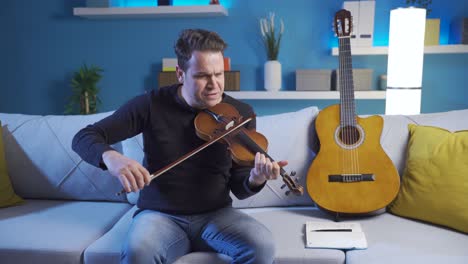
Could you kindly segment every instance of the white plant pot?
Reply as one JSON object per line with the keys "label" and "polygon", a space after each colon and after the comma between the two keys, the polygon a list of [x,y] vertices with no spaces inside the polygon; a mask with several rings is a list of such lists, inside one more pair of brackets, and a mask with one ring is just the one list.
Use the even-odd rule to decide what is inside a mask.
{"label": "white plant pot", "polygon": [[264,85],[266,90],[269,91],[278,91],[281,89],[282,81],[281,64],[279,61],[275,60],[270,60],[265,63],[264,68]]}

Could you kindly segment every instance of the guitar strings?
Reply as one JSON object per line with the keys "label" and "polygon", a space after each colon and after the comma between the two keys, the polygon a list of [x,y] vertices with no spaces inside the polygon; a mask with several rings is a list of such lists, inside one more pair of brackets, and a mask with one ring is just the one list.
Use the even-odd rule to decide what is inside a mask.
{"label": "guitar strings", "polygon": [[351,170],[350,173],[353,174],[354,172],[354,158],[352,149],[349,149],[349,146],[352,141],[350,115],[350,110],[349,91],[350,71],[348,67],[347,59],[349,56],[350,50],[348,45],[348,37],[343,40],[343,46],[345,50],[343,58],[343,73],[344,86],[345,88],[343,92],[345,97],[345,113],[346,117],[345,118],[346,122],[345,127],[346,125],[347,145],[348,143],[347,153],[346,157],[348,158],[348,163],[347,163]]}
{"label": "guitar strings", "polygon": [[348,165],[351,170],[350,173],[354,175],[355,171],[353,149],[349,147],[352,142],[352,124],[350,116],[351,107],[350,103],[350,75],[351,69],[347,67],[349,67],[347,59],[349,58],[350,54],[350,48],[348,44],[348,38],[343,40],[346,51],[344,55],[344,63],[343,63],[345,75],[344,84],[346,88],[344,93],[345,97],[346,120],[347,134],[347,140],[348,148],[347,151]]}
{"label": "guitar strings", "polygon": [[[340,39],[342,50],[341,50],[343,54],[340,57],[340,72],[341,70],[340,79],[340,90],[341,88],[340,94],[342,94],[341,106],[342,122],[341,126],[343,135],[342,135],[345,146],[346,146],[348,139],[348,132],[346,129],[347,118],[346,113],[347,113],[346,108],[346,93],[345,95],[346,89],[346,79],[345,81],[346,76],[344,70],[344,47],[343,49],[344,42],[344,38]],[[345,170],[347,166],[346,165],[348,161],[346,159],[347,155],[346,154],[346,147],[341,150],[343,158],[342,159],[342,163],[341,163],[343,174],[347,174],[349,172]]]}
{"label": "guitar strings", "polygon": [[[356,144],[358,140],[358,135],[356,115],[355,111],[354,102],[354,93],[353,72],[351,52],[351,48],[350,46],[349,51],[350,53],[348,57],[349,63],[348,61],[350,72],[349,77],[351,78],[350,83],[352,89],[350,91],[351,95],[352,111],[350,111],[350,114],[352,119],[353,127],[352,131],[353,135],[352,134],[353,140],[353,144],[355,144],[353,148],[354,168],[355,169],[354,173],[359,173],[359,154],[357,150],[357,146]],[[348,45],[350,45],[350,39],[348,39]]]}
{"label": "guitar strings", "polygon": [[351,125],[351,128],[349,133],[350,139],[349,143],[352,143],[353,147],[351,149],[352,174],[356,174],[359,173],[359,167],[357,147],[354,145],[357,138],[357,125],[355,112],[354,101],[354,89],[352,67],[352,58],[351,53],[350,38],[345,39],[345,45],[347,46],[347,50],[348,54],[345,57],[346,62],[345,63],[346,68],[348,71],[347,78],[348,76],[347,85],[349,86],[347,90],[348,94],[348,112],[347,110],[349,120],[348,120]]}
{"label": "guitar strings", "polygon": [[[344,79],[344,68],[343,64],[344,64],[343,58],[344,60],[343,47],[343,38],[339,38],[340,46],[339,66],[340,80],[340,98],[341,104],[340,115],[341,137],[343,142],[342,143],[346,144],[347,138],[347,132],[345,129],[346,117],[345,113],[347,112],[344,110],[346,106],[345,97],[344,93],[346,89],[344,89],[345,84]],[[342,147],[340,150],[340,155],[342,160],[340,165],[341,167],[341,174],[346,174],[345,167],[346,162],[345,148]]]}
{"label": "guitar strings", "polygon": [[[357,133],[358,133],[357,124],[354,101],[354,93],[353,72],[351,51],[351,47],[347,50],[349,50],[349,56],[347,56],[348,60],[349,60],[348,65],[350,81],[351,89],[347,89],[350,93],[350,99],[352,106],[352,111],[349,111],[350,116],[352,120],[352,128],[353,126],[352,133],[353,133],[352,138],[354,146],[352,151],[353,157],[354,171],[353,173],[357,174],[360,172],[359,163],[359,153],[357,149],[358,146],[356,144],[358,140],[359,136]],[[350,40],[348,37],[347,44],[349,47],[350,45]]]}
{"label": "guitar strings", "polygon": [[344,38],[340,38],[340,44],[342,53],[340,57],[340,86],[341,92],[340,90],[341,104],[341,130],[342,134],[341,136],[345,147],[341,148],[342,162],[341,164],[342,168],[342,173],[346,175],[346,174],[350,173],[346,169],[349,162],[349,157],[346,152],[347,152],[346,146],[349,141],[349,132],[346,127],[348,120],[347,111],[346,90],[346,79],[347,77],[345,71],[345,55]]}
{"label": "guitar strings", "polygon": [[[359,153],[355,145],[356,141],[359,137],[357,127],[357,122],[355,114],[353,83],[351,50],[349,37],[343,37],[338,39],[342,48],[341,51],[343,56],[339,56],[340,61],[339,65],[341,82],[340,83],[340,93],[342,108],[340,113],[341,119],[341,136],[344,142],[347,147],[341,150],[342,172],[346,174],[358,174],[359,170]],[[350,171],[346,170],[350,168]]]}

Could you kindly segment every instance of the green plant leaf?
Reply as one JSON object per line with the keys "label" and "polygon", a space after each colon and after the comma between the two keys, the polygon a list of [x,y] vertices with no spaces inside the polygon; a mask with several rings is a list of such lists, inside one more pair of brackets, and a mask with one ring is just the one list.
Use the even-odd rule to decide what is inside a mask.
{"label": "green plant leaf", "polygon": [[102,103],[98,96],[99,90],[100,90],[97,86],[97,84],[102,78],[103,69],[97,66],[92,65],[89,67],[84,63],[77,71],[73,73],[73,77],[70,81],[70,85],[72,89],[72,94],[70,97],[68,102],[65,107],[65,113],[68,114],[74,113],[85,114],[86,110],[84,104],[81,102],[84,102],[87,93],[88,98],[89,110],[89,114],[98,112],[98,106]]}

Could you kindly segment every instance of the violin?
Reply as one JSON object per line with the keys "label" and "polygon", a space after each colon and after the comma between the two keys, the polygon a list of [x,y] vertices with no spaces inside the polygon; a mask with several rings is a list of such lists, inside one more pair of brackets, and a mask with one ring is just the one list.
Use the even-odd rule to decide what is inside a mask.
{"label": "violin", "polygon": [[[222,138],[221,142],[228,144],[233,160],[238,164],[248,166],[254,164],[255,154],[258,152],[263,154],[273,162],[275,161],[266,151],[268,146],[268,142],[265,136],[253,130],[246,129],[243,125],[233,132]],[[232,105],[225,103],[220,103],[213,107],[202,111],[196,116],[194,121],[196,132],[199,137],[205,140],[209,141],[216,137],[235,125],[242,122],[243,117],[239,113]],[[303,195],[303,187],[298,184],[297,179],[293,180],[290,176],[295,176],[294,170],[289,174],[282,168],[280,168],[280,174],[285,184],[280,188],[288,187],[287,196],[291,192],[297,195]]]}
{"label": "violin", "polygon": [[[211,108],[202,110],[195,118],[194,123],[197,136],[206,141],[204,144],[184,155],[172,163],[150,175],[150,182],[154,179],[214,143],[219,141],[228,145],[232,158],[237,164],[247,166],[254,164],[255,154],[258,152],[263,154],[273,162],[273,158],[269,156],[266,151],[268,142],[265,136],[253,130],[246,129],[244,125],[251,121],[254,117],[244,119],[232,105],[225,103],[220,103]],[[289,174],[282,168],[280,168],[280,174],[285,184],[281,188],[288,186],[289,190],[285,192],[288,196],[291,192],[297,195],[303,195],[303,187],[299,185],[297,179],[293,180],[291,177],[295,176],[294,170]],[[127,192],[123,188],[117,195]]]}

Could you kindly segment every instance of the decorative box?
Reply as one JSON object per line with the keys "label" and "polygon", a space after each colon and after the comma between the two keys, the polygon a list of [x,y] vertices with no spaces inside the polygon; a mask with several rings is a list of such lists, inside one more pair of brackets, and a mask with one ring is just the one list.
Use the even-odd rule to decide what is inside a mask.
{"label": "decorative box", "polygon": [[324,91],[331,90],[331,78],[332,70],[318,69],[320,70],[304,69],[296,70],[296,90],[301,91]]}
{"label": "decorative box", "polygon": [[[225,91],[239,91],[240,89],[240,71],[226,71],[224,72],[225,80]],[[178,83],[177,77],[175,71],[160,71],[158,77],[158,88]]]}
{"label": "decorative box", "polygon": [[[373,69],[352,69],[353,73],[353,79],[354,89],[355,91],[359,91],[372,90]],[[333,90],[340,90],[340,80],[339,71],[335,70],[333,74]]]}

